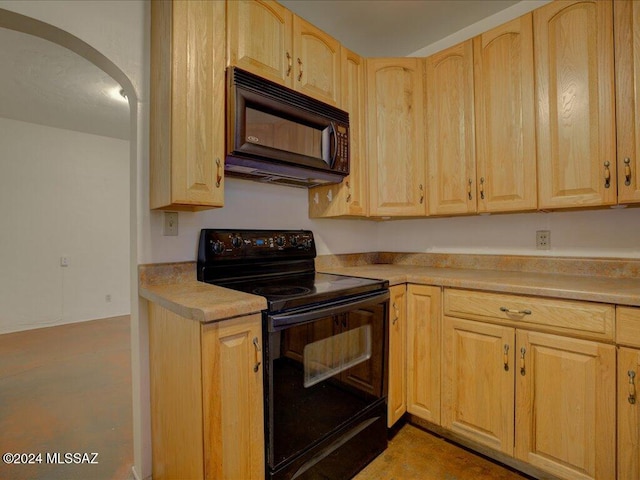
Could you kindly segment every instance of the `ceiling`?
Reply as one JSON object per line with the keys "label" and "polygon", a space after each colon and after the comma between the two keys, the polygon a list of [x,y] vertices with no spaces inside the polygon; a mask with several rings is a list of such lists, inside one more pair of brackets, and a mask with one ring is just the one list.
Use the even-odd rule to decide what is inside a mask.
{"label": "ceiling", "polygon": [[[129,109],[127,101],[119,95],[120,85],[100,69],[85,59],[65,48],[31,35],[0,28],[0,105],[0,116],[23,121],[122,139],[129,139]],[[513,0],[280,0],[281,4],[337,39],[348,48],[365,57],[396,56],[407,56],[460,30],[519,2]]]}
{"label": "ceiling", "polygon": [[0,27],[0,117],[121,139],[129,140],[129,106],[127,100],[120,95],[121,86],[102,70],[84,58],[63,47],[38,37]]}
{"label": "ceiling", "polygon": [[281,0],[278,2],[340,41],[344,45],[363,57],[407,56],[464,28],[511,6],[517,4],[518,0]]}

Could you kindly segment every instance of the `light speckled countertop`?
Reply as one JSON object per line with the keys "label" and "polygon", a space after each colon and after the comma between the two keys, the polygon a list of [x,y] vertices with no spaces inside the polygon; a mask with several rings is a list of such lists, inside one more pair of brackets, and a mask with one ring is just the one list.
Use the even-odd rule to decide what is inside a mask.
{"label": "light speckled countertop", "polygon": [[[496,269],[487,268],[488,257],[479,257],[485,268],[456,268],[440,266],[443,258],[435,256],[412,256],[408,262],[405,254],[388,259],[405,263],[369,263],[382,258],[386,259],[391,254],[357,254],[342,256],[328,256],[316,262],[317,270],[323,272],[386,279],[392,285],[412,283],[506,293],[551,297],[640,307],[640,279],[637,274],[640,262],[620,260],[613,261],[574,259],[545,260],[536,259],[500,257],[503,264],[507,260],[512,267],[515,261],[524,271],[503,270],[496,262]],[[170,264],[140,265],[139,270],[139,292],[140,296],[186,318],[202,322],[211,322],[259,312],[266,308],[266,300],[262,297],[203,283],[196,280],[196,262]],[[479,266],[477,258],[446,256],[447,265]],[[626,271],[625,276],[595,275],[596,271],[603,274],[603,267],[617,273]],[[555,271],[548,273],[550,265],[563,265],[561,272]],[[572,269],[580,269],[581,275],[570,274]],[[439,264],[432,267],[429,262]]]}

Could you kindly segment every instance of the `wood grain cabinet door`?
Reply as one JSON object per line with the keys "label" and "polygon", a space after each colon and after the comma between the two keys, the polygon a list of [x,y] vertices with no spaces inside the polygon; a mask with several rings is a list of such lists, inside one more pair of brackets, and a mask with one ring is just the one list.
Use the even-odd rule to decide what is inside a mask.
{"label": "wood grain cabinet door", "polygon": [[272,81],[289,87],[293,85],[292,13],[284,7],[272,0],[232,0],[227,2],[227,65],[236,66]]}
{"label": "wood grain cabinet door", "polygon": [[403,284],[390,287],[389,328],[388,405],[388,427],[392,426],[406,412],[407,402],[406,387],[407,383],[406,360],[407,331],[406,286]]}
{"label": "wood grain cabinet door", "polygon": [[530,13],[482,34],[473,39],[474,55],[474,69],[477,160],[477,195],[479,212],[497,212],[535,210],[537,206],[537,178],[536,165],[533,40],[532,14]]}
{"label": "wood grain cabinet door", "polygon": [[443,328],[443,371],[442,400],[442,425],[454,432],[500,452],[513,456],[514,446],[514,359],[515,332],[513,328],[444,316]]}
{"label": "wood grain cabinet door", "polygon": [[537,115],[537,134],[539,209],[545,209],[609,205],[617,203],[617,193],[613,47],[612,0],[582,0],[578,1],[555,1],[534,11],[534,42]]}
{"label": "wood grain cabinet door", "polygon": [[618,203],[623,204],[640,202],[640,2],[629,0],[615,0],[614,6],[615,59],[616,63],[616,96],[618,175]]}
{"label": "wood grain cabinet door", "polygon": [[440,287],[410,284],[408,288],[407,295],[407,411],[423,419],[439,425],[441,421],[441,363],[440,356],[442,349],[442,292]]}
{"label": "wood grain cabinet door", "polygon": [[517,330],[517,353],[518,359],[516,377],[516,457],[561,478],[574,479],[614,480],[616,476],[616,429],[615,425],[616,405],[616,355],[615,346],[597,342],[570,338],[549,334]]}
{"label": "wood grain cabinet door", "polygon": [[424,145],[424,116],[422,64],[418,58],[375,58],[366,60],[366,69],[368,152],[370,179],[370,216],[424,216],[426,212],[426,177]]}
{"label": "wood grain cabinet door", "polygon": [[476,175],[474,119],[473,74],[473,56],[472,41],[470,40],[427,58],[425,62],[426,92],[427,170],[428,168],[429,214],[433,215],[474,213],[476,209]]}
{"label": "wood grain cabinet door", "polygon": [[640,417],[639,413],[640,403],[638,396],[638,384],[640,380],[640,349],[619,348],[618,355],[618,394],[617,398],[618,430],[618,479],[640,479]]}

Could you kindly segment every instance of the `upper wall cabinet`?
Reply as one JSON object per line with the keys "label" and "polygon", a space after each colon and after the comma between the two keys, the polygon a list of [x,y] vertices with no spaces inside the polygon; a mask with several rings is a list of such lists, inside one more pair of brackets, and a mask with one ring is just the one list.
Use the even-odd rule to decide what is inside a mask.
{"label": "upper wall cabinet", "polygon": [[342,108],[349,112],[350,158],[350,174],[341,183],[317,187],[309,189],[309,214],[310,218],[351,216],[364,217],[368,212],[368,182],[365,149],[365,124],[364,120],[365,108],[364,78],[365,74],[364,61],[361,57],[342,46],[341,58],[342,62],[341,70],[342,78]]}
{"label": "upper wall cabinet", "polygon": [[640,2],[629,0],[616,0],[614,4],[615,57],[616,61],[616,96],[618,172],[618,204],[640,202],[640,45]]}
{"label": "upper wall cabinet", "polygon": [[473,59],[472,42],[470,40],[431,56],[425,60],[427,154],[429,213],[433,215],[474,213],[476,209],[476,197],[475,193],[476,177],[473,90]]}
{"label": "upper wall cabinet", "polygon": [[370,195],[370,216],[426,216],[426,182],[424,144],[424,113],[422,61],[416,58],[375,58],[366,60],[367,72],[367,128]]}
{"label": "upper wall cabinet", "polygon": [[340,46],[339,42],[272,0],[235,0],[227,2],[227,51],[228,64],[236,66],[335,106],[340,106]]}
{"label": "upper wall cabinet", "polygon": [[150,207],[190,211],[223,206],[224,138],[225,105],[224,100],[224,37],[225,2],[197,1],[151,2],[151,75],[150,98]]}
{"label": "upper wall cabinet", "polygon": [[478,187],[477,192],[478,212],[498,212],[532,210],[537,208],[536,175],[535,114],[533,73],[533,48],[532,14],[528,14],[484,33],[473,39],[476,118],[477,166]]}
{"label": "upper wall cabinet", "polygon": [[594,206],[615,204],[617,199],[616,180],[616,149],[614,100],[613,25],[612,2],[608,0],[587,1],[555,1],[534,11],[534,39],[536,98],[538,107],[537,126],[539,209]]}

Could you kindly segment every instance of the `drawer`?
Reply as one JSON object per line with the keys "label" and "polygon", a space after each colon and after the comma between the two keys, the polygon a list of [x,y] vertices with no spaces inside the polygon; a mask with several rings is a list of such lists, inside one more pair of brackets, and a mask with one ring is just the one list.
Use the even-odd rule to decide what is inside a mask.
{"label": "drawer", "polygon": [[625,307],[619,306],[616,309],[616,343],[640,348],[640,308]]}
{"label": "drawer", "polygon": [[568,334],[591,339],[614,341],[615,309],[613,305],[569,300],[565,300],[466,290],[446,289],[444,295],[444,314],[448,316],[498,323],[511,326],[555,333]]}

